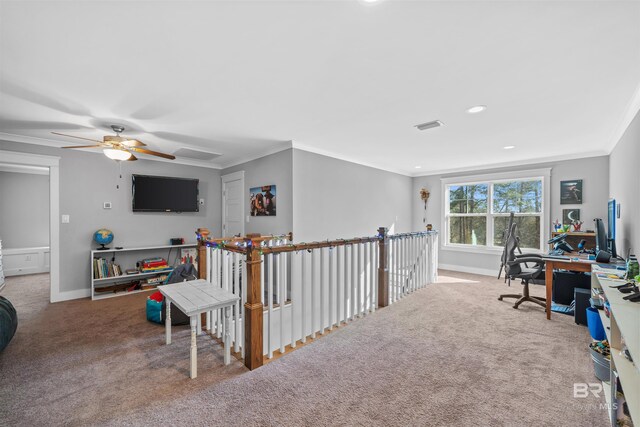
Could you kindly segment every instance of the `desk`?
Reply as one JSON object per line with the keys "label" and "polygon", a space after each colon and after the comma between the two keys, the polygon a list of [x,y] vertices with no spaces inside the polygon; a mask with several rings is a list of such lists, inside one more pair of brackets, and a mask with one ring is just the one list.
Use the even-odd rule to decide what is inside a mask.
{"label": "desk", "polygon": [[595,261],[582,258],[578,260],[571,260],[573,259],[566,260],[554,258],[548,258],[543,256],[543,260],[545,261],[545,276],[546,298],[546,312],[547,320],[551,318],[552,291],[553,281],[553,269],[562,269],[577,272],[591,272],[591,268]]}
{"label": "desk", "polygon": [[196,340],[198,319],[202,313],[224,308],[226,320],[225,324],[224,345],[225,354],[224,359],[225,366],[230,363],[230,350],[231,346],[230,333],[230,308],[238,302],[239,297],[229,292],[217,287],[204,280],[196,280],[161,286],[157,289],[166,297],[166,318],[165,322],[166,332],[166,345],[171,344],[171,304],[175,304],[180,310],[190,317],[191,337],[190,368],[190,378],[197,378],[197,349]]}

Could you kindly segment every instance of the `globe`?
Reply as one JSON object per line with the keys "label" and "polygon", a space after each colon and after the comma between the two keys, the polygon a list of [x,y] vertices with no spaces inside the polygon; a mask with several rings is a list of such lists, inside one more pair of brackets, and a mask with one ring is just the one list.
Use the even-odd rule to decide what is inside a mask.
{"label": "globe", "polygon": [[107,229],[99,229],[94,233],[93,237],[95,241],[96,242],[102,246],[99,250],[103,250],[108,249],[105,245],[106,245],[112,242],[114,237],[112,231],[111,231]]}

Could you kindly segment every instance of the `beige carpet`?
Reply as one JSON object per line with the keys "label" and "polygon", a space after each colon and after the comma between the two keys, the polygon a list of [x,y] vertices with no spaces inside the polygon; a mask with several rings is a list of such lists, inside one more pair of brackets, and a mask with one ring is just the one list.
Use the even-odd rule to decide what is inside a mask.
{"label": "beige carpet", "polygon": [[[329,425],[512,426],[539,425],[598,426],[607,424],[606,411],[600,407],[603,398],[573,399],[574,382],[596,382],[587,348],[589,337],[585,327],[575,325],[572,318],[556,313],[551,321],[545,321],[543,308],[526,304],[516,311],[510,302],[497,302],[497,295],[509,289],[502,282],[487,277],[442,271],[441,282],[417,292],[402,301],[354,323],[257,370],[249,373],[238,360],[227,367],[222,366],[222,349],[206,337],[199,340],[199,378],[188,380],[188,329],[176,329],[172,346],[164,346],[164,327],[146,322],[144,312],[145,293],[95,302],[85,300],[47,304],[48,286],[46,275],[10,279],[3,295],[13,301],[20,317],[17,335],[0,357],[0,425],[112,425]],[[542,295],[543,287],[535,287],[535,294]]]}

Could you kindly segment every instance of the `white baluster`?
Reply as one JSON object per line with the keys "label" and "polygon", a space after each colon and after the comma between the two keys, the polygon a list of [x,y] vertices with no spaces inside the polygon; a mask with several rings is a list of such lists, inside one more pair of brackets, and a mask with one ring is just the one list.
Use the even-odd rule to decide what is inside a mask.
{"label": "white baluster", "polygon": [[366,261],[366,245],[363,243],[358,243],[358,254],[357,263],[358,267],[359,287],[359,297],[358,304],[359,314],[362,318],[366,313],[366,267],[365,269]]}
{"label": "white baluster", "polygon": [[[212,248],[208,246],[206,248],[206,279],[211,285],[212,279],[212,267],[213,269],[212,260]],[[207,310],[206,315],[206,327],[207,333],[211,333],[212,312]]]}
{"label": "white baluster", "polygon": [[368,293],[369,288],[368,283],[369,276],[368,261],[369,258],[368,253],[368,241],[361,244],[362,259],[363,257],[362,266],[362,307],[361,309],[364,316],[366,316],[369,308],[368,299],[369,298]]}
{"label": "white baluster", "polygon": [[316,313],[315,305],[316,301],[315,298],[317,286],[316,273],[317,268],[316,263],[316,251],[312,249],[311,254],[311,289],[310,293],[311,297],[311,338],[314,339],[316,338]]}
{"label": "white baluster", "polygon": [[343,291],[344,295],[343,308],[343,319],[345,324],[348,323],[349,292],[348,279],[349,278],[348,273],[348,246],[344,245],[343,247],[342,259],[343,257]]}
{"label": "white baluster", "polygon": [[[295,327],[296,323],[294,314],[295,314],[294,308],[298,305],[297,290],[293,278],[294,264],[296,259],[298,258],[297,253],[291,252],[289,256],[290,258],[290,268],[286,271],[287,277],[290,269],[291,272],[291,280],[289,284],[290,288],[290,312],[291,334],[291,347],[295,348],[297,344],[297,337],[295,333]],[[294,295],[294,289],[296,290]],[[294,301],[297,303],[294,305]]]}
{"label": "white baluster", "polygon": [[356,256],[356,245],[352,243],[351,248],[351,287],[351,319],[355,319],[357,312],[357,279]]}
{"label": "white baluster", "polygon": [[319,248],[320,254],[320,333],[324,335],[327,322],[326,324],[326,316],[325,295],[326,291],[325,286],[325,256],[326,248]]}
{"label": "white baluster", "polygon": [[[240,305],[239,301],[237,301],[234,308],[234,352],[238,353],[240,350],[240,343],[239,339],[240,331],[240,317],[239,315]],[[240,297],[240,287],[239,289],[240,281],[240,264],[239,266],[240,255],[237,253],[233,253],[234,277],[234,284],[233,288],[234,290],[234,295]]]}
{"label": "white baluster", "polygon": [[375,298],[374,290],[375,286],[374,284],[376,272],[374,266],[375,242],[369,242],[369,255],[370,253],[369,262],[369,268],[370,268],[369,272],[370,276],[369,285],[370,288],[369,293],[370,312],[373,312],[375,308],[374,302]]}
{"label": "white baluster", "polygon": [[[268,275],[267,289],[268,295],[268,321],[267,334],[268,354],[268,358],[272,358],[273,356],[272,330],[273,326],[273,280],[274,276],[273,263],[273,259],[275,255],[272,253],[268,255],[268,266],[269,264]],[[268,246],[272,246],[271,241]]]}
{"label": "white baluster", "polygon": [[341,304],[342,294],[340,285],[341,279],[340,271],[341,265],[341,258],[340,253],[343,247],[344,246],[337,246],[335,251],[336,263],[336,275],[335,279],[336,289],[336,296],[335,313],[336,325],[338,328],[341,324]]}
{"label": "white baluster", "polygon": [[373,275],[373,293],[372,297],[373,309],[374,313],[377,308],[378,298],[378,280],[379,248],[379,244],[376,240],[373,243],[373,259],[372,266],[374,274]]}
{"label": "white baluster", "polygon": [[306,308],[307,304],[306,299],[306,289],[308,285],[306,278],[306,251],[303,250],[301,253],[301,282],[300,280],[301,288],[301,342],[305,344],[307,335],[306,330]]}
{"label": "white baluster", "polygon": [[329,330],[332,330],[334,325],[333,316],[334,312],[333,308],[335,303],[334,298],[334,275],[333,250],[331,247],[328,249],[329,265],[329,271],[328,286],[329,290],[328,305],[328,312]]}
{"label": "white baluster", "polygon": [[400,246],[400,239],[396,238],[394,242],[394,255],[395,261],[394,284],[394,302],[398,300],[399,287],[400,263],[400,254],[399,250]]}
{"label": "white baluster", "polygon": [[279,309],[280,317],[279,321],[280,327],[279,340],[279,344],[281,354],[283,354],[285,349],[284,326],[284,315],[286,299],[285,281],[283,273],[283,260],[286,255],[279,252],[277,262],[277,278],[276,283],[279,289],[280,289],[278,301],[280,305],[280,311]]}
{"label": "white baluster", "polygon": [[[222,283],[224,268],[222,261],[223,251],[221,250],[216,250],[215,254],[216,262],[216,283],[218,288],[222,288]],[[216,337],[220,340],[222,337],[222,320],[223,314],[221,308],[216,311]]]}

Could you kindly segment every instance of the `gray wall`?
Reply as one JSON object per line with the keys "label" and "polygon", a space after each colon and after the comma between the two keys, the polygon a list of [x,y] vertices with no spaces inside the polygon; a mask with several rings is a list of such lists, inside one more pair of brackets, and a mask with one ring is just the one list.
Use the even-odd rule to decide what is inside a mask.
{"label": "gray wall", "polygon": [[[122,163],[122,179],[119,179],[118,164],[102,155],[72,150],[64,150],[34,145],[0,141],[0,150],[16,151],[60,156],[60,213],[70,215],[70,224],[60,224],[61,269],[60,292],[90,288],[89,251],[96,246],[92,239],[93,231],[104,227],[113,231],[115,238],[112,246],[166,245],[170,237],[183,237],[189,242],[195,241],[195,228],[207,226],[214,235],[220,235],[221,211],[220,174],[218,170],[194,167],[163,162],[143,160]],[[133,213],[131,209],[131,173],[196,178],[200,179],[200,197],[206,200],[199,213]],[[102,209],[105,201],[112,201],[112,210]],[[120,190],[115,188],[119,182]]]}
{"label": "gray wall", "polygon": [[0,171],[0,238],[5,249],[12,249],[49,246],[49,179],[48,175]]}
{"label": "gray wall", "polygon": [[396,232],[410,231],[412,222],[411,201],[413,196],[412,189],[412,178],[305,151],[293,149],[293,228],[295,241],[304,241],[358,237],[375,235],[379,226],[393,227]]}
{"label": "gray wall", "polygon": [[629,247],[636,255],[640,254],[640,214],[640,117],[640,113],[638,113],[612,152],[609,158],[610,196],[620,203],[621,216],[617,223],[616,242],[619,255],[626,256]]}
{"label": "gray wall", "polygon": [[[441,178],[522,170],[545,168],[551,168],[551,176],[550,191],[551,203],[550,220],[559,219],[562,223],[562,209],[570,207],[580,208],[581,212],[581,218],[584,222],[583,229],[594,229],[593,219],[597,217],[607,219],[607,205],[609,189],[609,163],[608,156],[597,157],[548,163],[529,165],[518,167],[483,170],[478,170],[466,173],[417,177],[413,179],[413,225],[416,230],[425,228],[422,221],[424,206],[418,195],[420,189],[425,186],[431,193],[427,208],[427,222],[432,223],[435,229],[440,229],[443,215],[441,183]],[[457,266],[468,271],[492,271],[495,266],[496,275],[500,264],[500,254],[489,254],[464,252],[441,249],[439,260],[440,264]],[[561,180],[583,179],[583,203],[579,205],[561,205],[559,191]],[[547,224],[548,229],[551,230],[551,224]]]}
{"label": "gray wall", "polygon": [[292,185],[292,148],[222,170],[221,175],[224,175],[239,171],[244,171],[245,199],[245,216],[249,216],[249,188],[276,184],[276,217],[269,216],[250,217],[249,222],[245,222],[245,233],[276,234],[284,234],[293,230]]}

